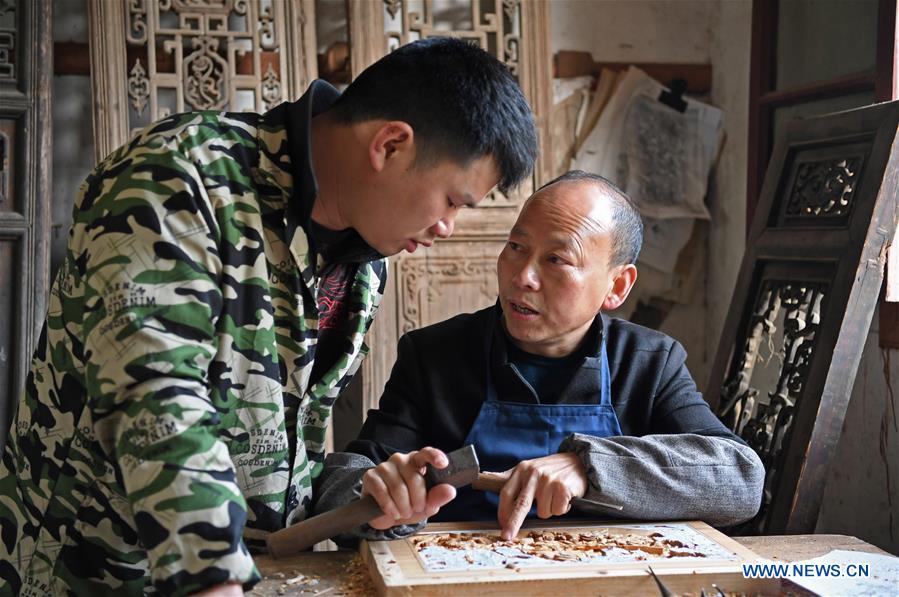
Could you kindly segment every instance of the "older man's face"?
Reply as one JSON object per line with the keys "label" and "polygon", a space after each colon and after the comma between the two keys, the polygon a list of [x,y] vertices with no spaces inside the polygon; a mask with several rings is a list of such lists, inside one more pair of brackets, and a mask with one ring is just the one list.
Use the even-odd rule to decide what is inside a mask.
{"label": "older man's face", "polygon": [[618,268],[610,268],[611,238],[609,233],[612,224],[610,203],[595,185],[582,181],[556,183],[534,195],[525,205],[498,260],[498,286],[506,330],[516,344],[526,352],[552,357],[567,355],[577,348],[612,289]]}

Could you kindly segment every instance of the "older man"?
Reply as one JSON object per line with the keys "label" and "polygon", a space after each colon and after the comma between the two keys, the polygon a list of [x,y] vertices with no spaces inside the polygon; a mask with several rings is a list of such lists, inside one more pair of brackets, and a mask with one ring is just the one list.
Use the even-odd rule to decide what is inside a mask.
{"label": "older man", "polygon": [[[543,187],[527,201],[497,262],[499,298],[495,306],[406,334],[399,342],[398,357],[378,409],[371,411],[358,439],[326,461],[316,508],[320,512],[362,494],[372,494],[385,513],[357,533],[363,536],[398,536],[415,530],[425,520],[498,519],[506,539],[515,535],[535,502],[539,518],[567,514],[572,496],[621,504],[623,516],[644,519],[703,519],[714,525],[729,525],[754,516],[761,501],[763,466],[755,453],[715,418],[685,366],[686,353],[680,344],[664,334],[601,314],[622,305],[637,278],[635,263],[642,241],[642,223],[626,195],[601,177],[574,170]],[[424,465],[446,466],[445,451],[474,443],[484,470],[508,471],[509,479],[498,497],[466,488],[456,493],[448,484],[426,490],[422,475]]]}

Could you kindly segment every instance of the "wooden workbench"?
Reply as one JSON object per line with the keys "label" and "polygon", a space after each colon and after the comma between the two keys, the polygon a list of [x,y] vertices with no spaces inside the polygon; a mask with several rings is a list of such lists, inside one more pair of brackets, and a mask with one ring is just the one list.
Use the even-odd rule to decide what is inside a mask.
{"label": "wooden workbench", "polygon": [[[306,552],[278,560],[264,556],[256,556],[256,563],[264,579],[254,589],[251,595],[274,597],[282,595],[335,596],[346,594],[342,589],[345,585],[344,570],[356,552],[347,550],[328,552]],[[888,555],[885,551],[854,537],[842,535],[796,535],[784,536],[736,537],[737,541],[762,557],[780,561],[794,561],[818,557],[836,549]],[[285,580],[297,578],[301,575],[314,579],[315,584],[297,583],[285,589]]]}

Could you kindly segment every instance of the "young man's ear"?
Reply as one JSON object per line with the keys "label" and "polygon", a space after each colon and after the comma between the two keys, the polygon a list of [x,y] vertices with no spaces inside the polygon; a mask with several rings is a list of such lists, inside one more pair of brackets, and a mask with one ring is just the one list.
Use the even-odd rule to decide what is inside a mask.
{"label": "young man's ear", "polygon": [[602,305],[602,309],[608,311],[616,309],[621,306],[626,299],[635,284],[637,277],[637,267],[633,264],[626,264],[628,265],[618,266],[619,270],[615,277],[611,288]]}
{"label": "young man's ear", "polygon": [[375,131],[369,145],[369,156],[372,167],[377,172],[384,170],[389,164],[401,162],[405,156],[411,164],[411,158],[414,158],[415,149],[413,128],[407,123],[402,121],[388,121],[381,124]]}

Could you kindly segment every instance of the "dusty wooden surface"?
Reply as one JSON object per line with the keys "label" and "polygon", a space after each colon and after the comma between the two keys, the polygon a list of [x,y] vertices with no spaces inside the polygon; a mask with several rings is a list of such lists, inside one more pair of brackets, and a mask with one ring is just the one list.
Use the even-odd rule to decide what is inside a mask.
{"label": "dusty wooden surface", "polygon": [[854,537],[843,535],[823,535],[768,536],[736,537],[734,539],[757,554],[762,557],[780,561],[792,561],[809,559],[821,556],[833,550],[840,550],[857,551],[885,555],[893,555],[881,549]]}
{"label": "dusty wooden surface", "polygon": [[277,560],[267,556],[256,556],[255,560],[263,579],[249,594],[270,597],[282,595],[344,595],[348,593],[345,588],[347,577],[345,570],[353,556],[357,556],[357,552],[348,550],[327,552],[305,552]]}
{"label": "dusty wooden surface", "polygon": [[[333,596],[366,594],[348,586],[348,578],[345,569],[357,552],[343,550],[334,552],[306,552],[278,560],[264,556],[255,557],[257,565],[264,578],[249,595],[271,597],[282,595],[322,595]],[[855,537],[841,535],[795,535],[787,536],[735,537],[736,541],[762,557],[782,561],[792,561],[817,557],[836,549],[891,555],[884,551]]]}

